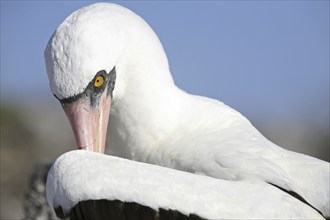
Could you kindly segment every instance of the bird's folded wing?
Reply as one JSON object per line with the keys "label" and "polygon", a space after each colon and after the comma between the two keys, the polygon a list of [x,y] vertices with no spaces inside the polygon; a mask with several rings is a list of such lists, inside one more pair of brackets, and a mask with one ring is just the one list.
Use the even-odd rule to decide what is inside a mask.
{"label": "bird's folded wing", "polygon": [[[198,216],[208,219],[256,218],[265,219],[283,218],[304,219],[324,219],[315,210],[284,192],[267,184],[260,182],[238,181],[227,181],[148,164],[82,150],[67,152],[57,159],[49,172],[47,182],[47,200],[51,207],[63,210],[64,214],[68,214],[80,202],[84,201],[103,200],[142,205],[149,210],[173,210],[188,216]],[[83,207],[92,212],[92,207],[86,207],[90,203],[86,203]]]}

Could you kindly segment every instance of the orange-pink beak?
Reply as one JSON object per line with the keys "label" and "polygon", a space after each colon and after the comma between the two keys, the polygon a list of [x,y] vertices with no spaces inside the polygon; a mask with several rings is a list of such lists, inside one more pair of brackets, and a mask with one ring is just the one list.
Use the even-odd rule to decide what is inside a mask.
{"label": "orange-pink beak", "polygon": [[106,89],[100,97],[99,102],[97,106],[91,106],[89,100],[84,98],[81,98],[71,103],[67,103],[63,104],[63,108],[69,120],[79,149],[83,149],[96,152],[103,153],[105,152],[106,137],[111,103],[111,96],[107,94]]}

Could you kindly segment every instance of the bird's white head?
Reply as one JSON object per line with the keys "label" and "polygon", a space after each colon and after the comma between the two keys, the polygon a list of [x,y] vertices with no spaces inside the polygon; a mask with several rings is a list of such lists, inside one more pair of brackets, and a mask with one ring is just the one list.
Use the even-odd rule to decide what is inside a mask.
{"label": "bird's white head", "polygon": [[[151,77],[142,75],[147,74],[145,70],[157,65],[157,68],[168,68],[167,58],[157,37],[149,26],[138,16],[129,10],[118,5],[107,3],[98,3],[77,10],[64,20],[51,37],[44,53],[46,67],[52,92],[57,99],[59,99],[70,121],[79,148],[100,152],[104,152],[107,127],[111,103],[121,99],[126,96],[128,87],[137,89],[140,81]],[[160,81],[165,80],[159,77]]]}

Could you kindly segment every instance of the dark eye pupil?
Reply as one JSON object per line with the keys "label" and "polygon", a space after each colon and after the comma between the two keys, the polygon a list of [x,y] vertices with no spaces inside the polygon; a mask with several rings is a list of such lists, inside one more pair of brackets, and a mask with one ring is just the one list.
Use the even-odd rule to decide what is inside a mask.
{"label": "dark eye pupil", "polygon": [[99,80],[96,81],[99,82]]}

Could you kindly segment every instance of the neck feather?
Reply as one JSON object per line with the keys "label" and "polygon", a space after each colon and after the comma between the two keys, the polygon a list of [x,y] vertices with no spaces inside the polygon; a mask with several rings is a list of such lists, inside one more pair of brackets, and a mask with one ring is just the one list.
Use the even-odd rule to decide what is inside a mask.
{"label": "neck feather", "polygon": [[180,117],[182,110],[182,105],[181,98],[184,93],[175,86],[168,65],[167,57],[159,40],[149,26],[145,26],[141,29],[148,34],[140,35],[135,34],[130,36],[140,36],[133,39],[128,40],[126,46],[118,60],[116,67],[117,71],[117,80],[114,92],[114,98],[110,115],[108,144],[110,148],[110,153],[123,157],[141,160],[146,160],[137,156],[148,157],[148,152],[156,148],[161,139],[169,135],[174,129]]}

